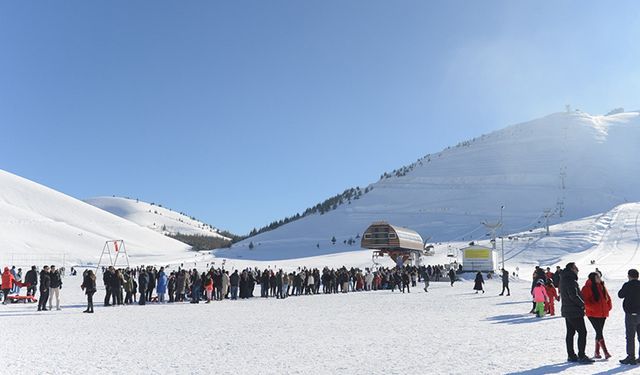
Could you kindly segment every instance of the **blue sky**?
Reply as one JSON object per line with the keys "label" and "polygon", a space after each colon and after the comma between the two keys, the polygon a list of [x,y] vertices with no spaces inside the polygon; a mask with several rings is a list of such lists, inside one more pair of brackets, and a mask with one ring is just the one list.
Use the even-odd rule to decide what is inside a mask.
{"label": "blue sky", "polygon": [[604,113],[613,108],[640,109],[640,8],[635,2],[535,1],[291,1],[78,1],[50,2],[24,1],[0,3],[0,167],[79,198],[113,194],[157,202],[238,234],[299,211],[349,187],[375,182],[381,173],[412,162],[420,156],[487,132],[564,109],[565,103],[592,113]]}

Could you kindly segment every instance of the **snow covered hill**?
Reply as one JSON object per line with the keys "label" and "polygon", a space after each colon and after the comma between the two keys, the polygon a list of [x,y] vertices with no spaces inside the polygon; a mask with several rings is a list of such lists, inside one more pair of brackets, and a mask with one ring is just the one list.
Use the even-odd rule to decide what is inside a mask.
{"label": "snow covered hill", "polygon": [[[543,118],[509,127],[465,142],[419,159],[416,163],[369,186],[371,190],[360,198],[322,215],[314,214],[238,243],[227,252],[228,256],[239,256],[263,259],[318,255],[356,249],[343,243],[361,234],[372,221],[383,220],[417,230],[422,236],[436,242],[486,238],[486,232],[480,222],[500,220],[500,207],[504,205],[504,233],[513,233],[540,227],[546,209],[553,214],[552,223],[570,221],[609,211],[617,205],[640,200],[640,117],[638,112],[622,113],[606,116],[594,116],[581,112],[553,114]],[[329,242],[334,235],[338,241],[335,246]],[[254,250],[247,250],[251,241],[254,245]]]}
{"label": "snow covered hill", "polygon": [[128,220],[163,234],[174,234],[178,233],[190,235],[200,235],[221,238],[229,241],[230,239],[220,234],[218,230],[210,225],[194,219],[186,215],[158,205],[145,202],[139,200],[120,197],[95,197],[97,198],[86,199],[85,202]]}
{"label": "snow covered hill", "polygon": [[124,239],[128,252],[133,261],[141,263],[148,259],[166,256],[187,256],[189,246],[59,192],[0,169],[0,261],[5,265],[12,264],[24,266],[33,262],[39,265],[52,262],[60,263],[63,257],[69,263],[97,262],[105,240]]}

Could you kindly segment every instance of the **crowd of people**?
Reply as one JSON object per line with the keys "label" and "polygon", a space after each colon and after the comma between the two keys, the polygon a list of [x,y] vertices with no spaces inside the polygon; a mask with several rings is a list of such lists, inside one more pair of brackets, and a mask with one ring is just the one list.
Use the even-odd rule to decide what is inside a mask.
{"label": "crowd of people", "polygon": [[[260,297],[283,299],[293,296],[388,290],[408,293],[419,285],[427,293],[431,281],[440,281],[446,276],[452,287],[458,276],[453,268],[427,265],[369,269],[347,268],[299,268],[295,271],[252,268],[231,271],[213,267],[204,272],[180,267],[172,271],[151,266],[121,269],[110,267],[102,269],[102,281],[105,289],[104,306],[155,303],[189,302],[194,303],[254,298],[256,287],[260,286]],[[586,315],[595,333],[594,358],[611,358],[604,337],[605,323],[613,304],[601,272],[597,269],[590,273],[582,288],[578,283],[578,266],[569,262],[563,270],[558,266],[554,272],[547,268],[536,267],[533,273],[531,288],[532,304],[531,313],[541,318],[547,314],[555,316],[555,302],[562,301],[561,314],[565,320],[566,332],[565,342],[569,362],[592,363],[593,359],[586,355],[587,330],[584,319]],[[35,297],[36,289],[40,292],[37,311],[52,310],[54,298],[56,310],[60,310],[60,295],[63,273],[54,266],[45,265],[39,272],[35,265],[23,275],[21,269],[5,267],[2,274],[0,288],[6,305],[10,295],[20,293],[21,288],[26,287],[27,295]],[[627,345],[627,357],[619,362],[623,364],[640,364],[640,355],[635,355],[635,339],[640,340],[640,284],[638,271],[632,268],[628,273],[628,280],[617,294],[623,300]],[[86,313],[94,313],[93,295],[97,292],[96,275],[92,269],[85,269],[81,286],[87,297]],[[498,295],[510,295],[509,283],[510,275],[507,270],[501,269],[502,292]],[[474,281],[474,291],[484,293],[485,280],[481,272],[477,272]],[[577,352],[574,349],[574,339],[577,333]]]}
{"label": "crowd of people", "polygon": [[[288,272],[282,270],[251,268],[230,271],[220,268],[211,267],[205,272],[201,272],[196,269],[179,268],[174,271],[168,271],[163,267],[144,266],[128,269],[105,268],[103,272],[103,282],[105,289],[104,306],[135,304],[143,305],[149,302],[168,303],[188,301],[194,303],[252,298],[256,292],[256,287],[260,285],[260,297],[283,299],[292,296],[366,291],[388,290],[408,293],[421,282],[423,289],[427,293],[430,280],[440,281],[444,272],[444,266],[428,266],[419,267],[409,266],[392,268],[362,269],[341,267],[337,269],[326,267],[321,270],[317,268],[300,268],[296,271]],[[95,275],[90,269],[83,274],[83,282],[88,300],[88,312],[93,311],[92,298],[95,291]],[[452,286],[456,279],[456,273],[452,269],[448,273]]]}

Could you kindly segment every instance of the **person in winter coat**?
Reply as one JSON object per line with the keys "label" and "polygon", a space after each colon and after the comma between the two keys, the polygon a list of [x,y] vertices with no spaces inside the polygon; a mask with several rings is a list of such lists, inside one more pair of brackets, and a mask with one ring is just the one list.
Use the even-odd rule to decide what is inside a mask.
{"label": "person in winter coat", "polygon": [[405,286],[406,288],[408,293],[410,293],[410,284],[411,278],[410,280],[410,276],[406,271],[404,272],[403,272],[401,276],[402,278],[402,291],[404,294],[405,290]]}
{"label": "person in winter coat", "polygon": [[213,295],[214,285],[213,278],[211,274],[208,274],[205,279],[204,286],[206,298],[206,303],[210,303]]}
{"label": "person in winter coat", "polygon": [[83,282],[80,289],[84,290],[87,297],[87,309],[82,312],[84,313],[94,313],[93,300],[93,296],[96,291],[96,279],[95,275],[92,270],[84,270],[83,277]]}
{"label": "person in winter coat", "polygon": [[536,305],[536,317],[544,317],[544,305],[548,302],[549,298],[546,292],[545,284],[544,280],[541,279],[537,281],[537,284],[532,293],[533,295],[533,300]]}
{"label": "person in winter coat", "polygon": [[231,299],[235,301],[238,297],[238,290],[240,281],[240,277],[237,270],[234,270],[234,271],[230,277],[230,281]]}
{"label": "person in winter coat", "polygon": [[176,276],[174,272],[171,272],[168,278],[167,286],[168,286],[169,303],[173,303],[175,300],[176,280]]}
{"label": "person in winter coat", "polygon": [[45,265],[40,273],[40,278],[39,282],[40,286],[40,297],[38,303],[38,311],[47,311],[46,306],[47,301],[49,297],[49,292],[51,283],[51,279],[49,273],[49,267]]}
{"label": "person in winter coat", "polygon": [[502,270],[502,277],[501,275],[502,283],[502,292],[498,295],[503,296],[504,294],[506,288],[507,294],[507,296],[510,296],[509,281],[509,273],[507,270],[503,269]]}
{"label": "person in winter coat", "polygon": [[139,305],[144,305],[146,304],[146,300],[148,289],[149,277],[146,270],[143,268],[141,268],[138,278],[138,285],[140,296],[139,301]]}
{"label": "person in winter coat", "polygon": [[180,270],[176,276],[176,301],[181,302],[185,301],[184,300],[185,295],[186,279],[186,274],[185,270]]}
{"label": "person in winter coat", "polygon": [[635,353],[635,343],[636,335],[640,341],[640,290],[639,271],[631,268],[628,272],[628,281],[622,287],[618,293],[618,297],[624,300],[623,307],[625,314],[626,346],[627,357],[619,362],[622,364],[629,365],[637,365]]}
{"label": "person in winter coat", "polygon": [[[450,279],[450,284],[452,288],[456,279],[456,275],[454,270],[452,269],[450,269],[448,273],[448,275]],[[437,279],[436,281],[438,281]]]}
{"label": "person in winter coat", "polygon": [[125,305],[133,303],[132,294],[135,293],[133,277],[129,271],[126,271],[124,275],[124,281],[123,286],[125,293],[124,303]]}
{"label": "person in winter coat", "polygon": [[430,283],[430,278],[428,272],[427,273],[426,270],[422,273],[422,279],[424,283],[424,291],[427,292],[428,292],[428,288]]}
{"label": "person in winter coat", "polygon": [[104,306],[111,306],[110,302],[112,295],[112,289],[113,279],[115,276],[115,270],[113,266],[109,266],[107,270],[103,272],[103,281],[105,288],[105,293],[106,291],[104,302]]}
{"label": "person in winter coat", "polygon": [[51,265],[50,270],[50,280],[51,284],[50,289],[49,310],[52,310],[52,304],[54,295],[56,299],[56,310],[60,310],[60,291],[62,288],[62,282],[61,277],[59,272],[54,265]]}
{"label": "person in winter coat", "polygon": [[[561,275],[560,288],[560,293],[562,302],[561,313],[564,318],[567,332],[565,340],[567,353],[569,362],[591,363],[594,361],[585,355],[587,332],[584,321],[584,314],[585,307],[584,300],[577,282],[579,270],[575,263],[571,262],[566,265]],[[578,355],[575,354],[573,343],[576,332],[578,333]]]}
{"label": "person in winter coat", "polygon": [[601,279],[600,274],[596,272],[593,272],[588,275],[588,279],[582,289],[582,294],[584,298],[586,315],[593,327],[596,333],[595,346],[595,358],[601,358],[600,351],[601,347],[606,359],[610,358],[611,356],[607,349],[603,335],[603,329],[610,310],[612,309],[612,302],[604,283]]}
{"label": "person in winter coat", "polygon": [[545,311],[551,315],[551,316],[555,316],[555,301],[559,301],[559,297],[556,289],[554,285],[552,280],[547,279],[545,288],[548,296],[548,301],[545,305]]}
{"label": "person in winter coat", "polygon": [[168,279],[164,270],[164,267],[161,267],[157,277],[157,285],[156,289],[158,297],[158,302],[160,303],[164,303],[165,299],[165,295],[167,288]]}
{"label": "person in winter coat", "polygon": [[482,293],[485,293],[484,288],[483,290],[484,279],[481,273],[482,272],[477,272],[474,282],[474,288],[473,288],[476,292],[477,295],[479,291],[482,291]]}
{"label": "person in winter coat", "polygon": [[227,271],[222,270],[222,282],[221,287],[222,285],[222,290],[221,295],[222,299],[228,298],[227,296],[229,292],[230,278]]}
{"label": "person in winter coat", "polygon": [[13,288],[15,283],[15,278],[8,267],[5,267],[1,278],[2,292],[4,297],[3,304],[6,304],[8,296]]}
{"label": "person in winter coat", "polygon": [[31,268],[25,275],[25,282],[28,286],[27,287],[27,296],[35,296],[37,286],[38,282],[38,275],[36,270],[36,266],[35,265],[31,267]]}
{"label": "person in winter coat", "polygon": [[153,290],[157,288],[156,287],[157,276],[155,268],[149,267],[148,272],[147,270],[148,280],[146,300],[147,301],[152,301],[153,294]]}

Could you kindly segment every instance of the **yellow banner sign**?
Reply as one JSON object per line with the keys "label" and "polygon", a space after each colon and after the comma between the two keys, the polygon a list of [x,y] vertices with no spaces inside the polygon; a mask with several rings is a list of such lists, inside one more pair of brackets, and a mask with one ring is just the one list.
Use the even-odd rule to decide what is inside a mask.
{"label": "yellow banner sign", "polygon": [[489,249],[468,249],[464,251],[464,254],[465,258],[472,259],[490,259],[492,251]]}

